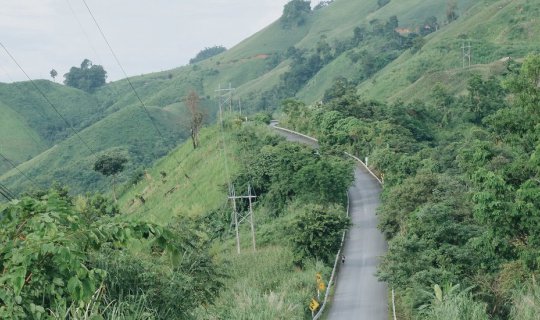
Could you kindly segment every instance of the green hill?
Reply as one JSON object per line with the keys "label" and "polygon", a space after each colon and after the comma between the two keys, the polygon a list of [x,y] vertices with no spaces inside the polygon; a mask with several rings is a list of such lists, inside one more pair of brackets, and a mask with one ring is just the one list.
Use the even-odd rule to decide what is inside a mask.
{"label": "green hill", "polygon": [[[41,187],[48,187],[53,180],[68,186],[73,193],[110,190],[110,180],[91,170],[95,159],[80,137],[99,155],[112,150],[126,153],[131,161],[119,179],[121,214],[112,218],[122,222],[146,222],[179,230],[176,246],[191,247],[164,252],[144,240],[132,240],[121,258],[108,254],[118,249],[116,241],[97,255],[120,280],[125,275],[146,285],[148,297],[158,296],[167,302],[177,300],[176,281],[196,286],[205,278],[193,273],[178,281],[176,271],[198,266],[198,250],[224,273],[218,290],[190,316],[200,319],[309,319],[307,306],[314,293],[314,273],[329,274],[329,258],[295,246],[295,223],[314,216],[317,211],[341,213],[345,187],[337,193],[333,183],[315,184],[338,176],[320,168],[323,160],[342,169],[345,183],[347,164],[334,155],[343,148],[360,156],[369,156],[370,165],[384,175],[385,187],[380,214],[381,228],[390,239],[389,251],[379,275],[397,288],[398,311],[403,319],[439,318],[436,313],[459,311],[465,320],[471,307],[479,319],[520,319],[518,306],[527,312],[538,306],[538,291],[535,279],[538,274],[538,172],[537,87],[532,68],[529,81],[513,82],[513,88],[503,88],[497,78],[511,80],[519,73],[512,63],[540,50],[538,41],[540,2],[529,0],[391,0],[380,8],[377,0],[336,0],[321,8],[299,14],[291,25],[277,21],[225,52],[194,64],[173,69],[109,83],[91,94],[43,80],[35,82],[80,135],[79,139],[29,83],[0,84],[0,150]],[[321,154],[306,148],[285,143],[262,126],[245,119],[246,113],[278,110],[283,99],[292,97],[309,104],[290,102],[286,111],[288,124],[301,131],[315,133],[321,140]],[[235,233],[227,200],[229,179],[234,180],[239,195],[252,183],[258,194],[255,212],[258,244],[257,253],[251,252],[251,231],[246,223],[238,229],[242,254],[236,254]],[[189,117],[184,98],[192,89],[198,93],[208,122],[201,134],[201,147],[194,150],[189,141]],[[245,114],[226,117],[224,132],[210,124],[215,120],[218,101],[217,88],[235,87],[233,108]],[[33,185],[7,164],[0,161],[0,181],[16,192],[25,192]],[[80,195],[73,202],[79,213],[109,209]],[[307,188],[333,196],[332,206],[321,207],[323,196],[299,191]],[[463,46],[471,46],[471,66],[463,66]],[[186,261],[179,269],[169,268],[168,259]],[[150,119],[131,88],[131,83],[148,108]],[[119,280],[111,287],[132,289],[131,284]],[[158,314],[159,304],[143,302]],[[471,86],[469,79],[475,74],[480,75]],[[124,274],[126,260],[133,269]],[[138,301],[130,300],[125,305],[137,306]],[[176,257],[177,252],[185,252],[189,257]],[[434,98],[434,88],[442,89]]]}
{"label": "green hill", "polygon": [[[107,179],[92,170],[95,157],[79,138],[80,136],[97,155],[104,152],[114,149],[127,152],[130,162],[125,172],[119,177],[121,181],[126,180],[138,166],[148,165],[158,158],[164,155],[177,143],[184,140],[186,136],[186,128],[182,124],[182,115],[175,112],[153,107],[149,108],[151,116],[159,126],[165,137],[165,142],[161,139],[144,111],[139,107],[131,106],[114,113],[80,132],[79,136],[72,136],[59,143],[52,148],[19,165],[19,169],[26,173],[30,177],[42,188],[46,188],[54,181],[69,186],[72,192],[79,193],[89,190],[106,190],[108,185]],[[15,170],[11,170],[0,177],[8,184],[14,186],[13,191],[21,191],[29,188],[33,185]]]}
{"label": "green hill", "polygon": [[[509,56],[518,60],[530,52],[539,51],[540,45],[534,39],[540,28],[534,17],[540,9],[538,4],[525,0],[485,0],[481,1],[463,0],[455,2],[452,21],[448,21],[449,0],[424,1],[418,0],[392,1],[380,8],[375,0],[337,0],[301,16],[302,24],[284,27],[280,19],[227,51],[203,61],[171,70],[131,78],[131,82],[146,105],[176,114],[178,120],[186,124],[184,97],[193,89],[202,97],[210,120],[215,117],[218,87],[235,87],[235,107],[249,113],[259,110],[275,110],[283,99],[293,96],[310,103],[321,100],[336,78],[345,78],[355,85],[362,96],[380,100],[428,100],[435,85],[442,84],[453,94],[463,93],[470,75],[476,73],[486,76],[503,74],[506,65],[498,60]],[[99,137],[99,141],[90,141],[99,152],[116,147],[139,151],[134,156],[133,168],[148,164],[186,138],[187,132],[166,121],[158,124],[163,132],[176,138],[161,145],[147,141],[153,135],[148,118],[122,118],[140,104],[126,80],[112,82],[91,94],[43,80],[35,81],[76,130],[83,130],[89,139]],[[22,166],[39,180],[46,181],[51,177],[41,176],[46,171],[56,172],[69,165],[60,160],[43,161],[42,152],[72,161],[89,162],[72,154],[84,155],[82,144],[62,142],[74,134],[28,82],[11,84],[0,84],[0,108],[6,111],[8,126],[2,126],[2,150],[17,164],[36,157]],[[93,190],[104,186],[91,175],[81,181],[66,172],[61,181],[76,185],[74,190]],[[5,163],[0,163],[1,180],[10,177],[13,189],[22,178],[14,179],[15,172]],[[462,68],[462,44],[471,42],[472,67]],[[145,132],[126,129],[131,121],[139,121],[149,130]],[[103,129],[106,123],[109,134],[91,132]],[[112,134],[116,125],[127,130]],[[139,140],[148,142],[141,150]]]}
{"label": "green hill", "polygon": [[[311,184],[318,183],[323,176],[304,176],[294,167],[297,161],[303,162],[302,167],[307,167],[315,158],[310,148],[305,146],[292,147],[263,124],[255,122],[244,122],[234,117],[228,117],[223,132],[216,126],[205,128],[200,136],[201,148],[193,149],[190,143],[186,143],[156,163],[135,185],[127,187],[119,200],[120,207],[125,219],[155,223],[166,226],[175,221],[196,221],[200,224],[209,224],[205,236],[211,239],[211,250],[217,263],[227,268],[227,279],[214,304],[200,308],[195,314],[197,319],[243,319],[247,318],[272,319],[283,317],[290,319],[304,319],[308,313],[307,304],[313,292],[314,276],[317,272],[323,272],[326,279],[331,271],[328,261],[307,259],[301,269],[297,266],[299,257],[288,234],[295,219],[315,201],[299,195],[292,184],[293,174]],[[231,223],[231,209],[227,196],[227,184],[233,180],[238,195],[247,192],[241,182],[247,175],[258,197],[254,200],[257,250],[253,252],[249,224],[246,219],[239,229],[241,253],[237,254],[234,229]],[[264,187],[264,180],[273,180],[269,177],[272,166],[280,166],[279,172],[292,169],[294,173],[288,173],[290,181],[284,184],[277,181],[270,189],[286,188],[291,200],[273,200],[281,203],[277,214],[272,208],[272,192]],[[342,200],[349,182],[351,167],[344,160],[335,160],[344,165],[346,182],[332,199],[325,200],[328,210],[336,210],[331,204]],[[260,167],[248,168],[251,161],[265,161],[269,170],[264,176]],[[246,204],[238,200],[239,212],[245,214]],[[320,198],[309,191],[310,197]],[[289,148],[287,152],[281,153],[282,148]],[[278,160],[277,155],[283,156],[284,160]],[[330,164],[329,171],[336,164]]]}

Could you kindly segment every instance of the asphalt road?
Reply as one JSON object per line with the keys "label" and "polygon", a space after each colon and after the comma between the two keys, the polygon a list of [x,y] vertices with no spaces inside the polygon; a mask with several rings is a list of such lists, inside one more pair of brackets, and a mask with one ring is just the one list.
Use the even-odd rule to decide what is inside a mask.
{"label": "asphalt road", "polygon": [[[388,320],[388,292],[386,284],[378,281],[375,274],[379,259],[386,252],[386,242],[383,235],[377,228],[376,208],[378,207],[381,188],[377,181],[368,173],[366,169],[359,165],[354,170],[355,181],[349,190],[349,210],[353,224],[347,235],[344,247],[345,263],[341,265],[336,282],[335,294],[328,315],[329,320]],[[277,131],[289,140],[317,146],[312,140],[287,132],[278,129]]]}

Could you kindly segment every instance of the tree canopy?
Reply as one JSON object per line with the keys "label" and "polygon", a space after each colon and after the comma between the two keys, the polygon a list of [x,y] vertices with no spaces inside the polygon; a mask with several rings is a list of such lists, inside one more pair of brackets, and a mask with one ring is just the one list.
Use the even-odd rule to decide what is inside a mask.
{"label": "tree canopy", "polygon": [[284,6],[282,17],[280,19],[283,28],[290,28],[303,25],[305,23],[307,15],[311,12],[311,5],[310,1],[300,0],[292,0]]}
{"label": "tree canopy", "polygon": [[124,169],[125,165],[128,161],[127,157],[120,153],[107,153],[102,155],[98,158],[94,164],[94,170],[106,176],[115,175],[119,173]]}
{"label": "tree canopy", "polygon": [[[540,59],[537,54],[525,59],[519,71],[510,64],[505,79],[472,75],[469,81],[468,94],[457,97],[449,96],[442,84],[434,89],[432,102],[426,103],[418,101],[408,104],[398,101],[392,104],[363,101],[354,88],[350,91],[346,79],[338,79],[320,104],[308,107],[299,102],[287,101],[282,110],[288,115],[287,124],[290,128],[313,134],[318,138],[321,149],[340,148],[361,157],[369,156],[371,169],[384,177],[384,190],[379,211],[379,227],[389,239],[389,249],[379,268],[379,277],[400,292],[399,307],[404,313],[403,319],[529,319],[515,315],[537,314],[539,302],[531,299],[539,291],[534,279],[540,272],[540,220],[539,143]],[[528,298],[529,306],[523,303]]]}
{"label": "tree canopy", "polygon": [[101,65],[93,65],[91,61],[87,59],[84,59],[80,67],[72,67],[68,73],[64,74],[64,84],[88,92],[94,92],[98,88],[104,85],[106,82],[107,73]]}
{"label": "tree canopy", "polygon": [[194,58],[190,59],[190,64],[194,64],[201,61],[208,59],[221,53],[226,51],[227,49],[223,46],[214,46],[212,47],[207,47],[200,51]]}

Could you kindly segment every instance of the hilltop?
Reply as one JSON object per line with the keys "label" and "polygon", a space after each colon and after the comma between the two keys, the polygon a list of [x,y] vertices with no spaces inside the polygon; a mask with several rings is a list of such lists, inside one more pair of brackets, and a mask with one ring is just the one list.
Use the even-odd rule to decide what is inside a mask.
{"label": "hilltop", "polygon": [[[209,121],[213,118],[218,104],[215,90],[220,87],[235,86],[235,107],[249,113],[259,110],[277,110],[282,99],[295,96],[307,103],[319,101],[337,78],[344,78],[354,85],[363,97],[379,100],[399,100],[430,99],[430,93],[437,84],[443,84],[451,94],[462,94],[466,88],[466,81],[473,73],[488,76],[503,74],[506,70],[503,58],[520,59],[530,52],[538,51],[538,43],[534,39],[540,28],[534,19],[539,7],[529,1],[479,1],[463,0],[455,2],[443,0],[427,1],[416,0],[380,2],[374,1],[336,0],[293,15],[295,22],[285,26],[282,18],[230,49],[193,64],[166,71],[134,77],[130,80],[146,105],[156,114],[155,119],[167,138],[164,142],[152,128],[128,82],[123,80],[110,83],[91,94],[43,80],[36,82],[75,129],[79,130],[99,153],[118,147],[132,154],[130,166],[120,179],[124,181],[140,166],[147,166],[187,138],[188,130],[184,100],[190,90],[195,90],[202,99]],[[19,164],[44,187],[51,179],[72,185],[74,191],[103,190],[107,181],[87,168],[91,161],[83,145],[74,139],[72,130],[57,116],[29,82],[0,85],[1,108],[7,125],[1,126],[3,151],[14,163]],[[30,185],[3,161],[0,165],[1,180],[17,190],[22,190]],[[463,68],[462,45],[471,43],[471,67]],[[62,169],[69,161],[76,168],[86,168],[83,180],[74,179],[75,171]],[[144,130],[129,130],[142,125]]]}
{"label": "hilltop", "polygon": [[[73,194],[109,190],[110,180],[91,170],[96,156],[109,151],[124,152],[131,161],[119,178],[119,203],[98,195],[72,195],[61,187],[0,207],[11,227],[3,229],[4,243],[20,245],[21,255],[12,255],[13,264],[40,256],[58,255],[65,264],[103,268],[109,277],[59,265],[60,277],[42,280],[59,290],[57,297],[70,302],[87,302],[104,280],[114,303],[111,309],[95,306],[98,313],[150,314],[149,318],[172,318],[227,319],[301,319],[311,317],[307,307],[315,292],[314,274],[321,273],[327,280],[340,232],[348,225],[344,216],[345,191],[350,183],[351,164],[339,157],[345,151],[368,161],[371,168],[385,181],[378,214],[379,228],[388,239],[388,251],[378,269],[378,277],[395,289],[399,317],[405,319],[536,319],[540,292],[536,280],[540,272],[538,227],[539,197],[538,78],[540,59],[538,42],[540,2],[528,0],[334,0],[312,9],[300,0],[293,0],[300,6],[284,8],[284,17],[230,49],[214,48],[216,55],[201,55],[188,66],[112,82],[90,94],[42,79],[35,82],[70,123],[63,122],[28,82],[0,85],[0,140],[3,152],[42,188],[57,180],[68,186]],[[237,254],[232,212],[227,200],[233,184],[236,194],[257,193],[255,206],[257,250],[252,249],[251,231],[246,223],[239,228],[241,254]],[[43,298],[30,289],[40,283],[28,280],[26,265],[6,269],[5,281],[34,301],[21,311],[15,295],[7,294],[14,312],[34,312]],[[274,111],[284,126],[318,137],[319,151],[283,141],[265,126]],[[206,120],[197,149],[189,143],[189,113],[185,98],[191,90],[197,92]],[[19,192],[30,191],[33,184],[4,162],[0,162],[0,182]],[[223,123],[213,126],[220,98],[215,89],[236,87]],[[78,241],[81,249],[66,258],[65,244]],[[37,237],[8,233],[20,227]],[[80,239],[63,236],[73,230],[82,233]],[[47,277],[38,258],[32,266]],[[238,202],[239,210],[245,213],[248,203]],[[39,237],[49,237],[50,243],[42,246]],[[56,260],[47,260],[52,271],[57,267]],[[328,220],[336,232],[328,236]],[[143,109],[131,85],[147,107]]]}

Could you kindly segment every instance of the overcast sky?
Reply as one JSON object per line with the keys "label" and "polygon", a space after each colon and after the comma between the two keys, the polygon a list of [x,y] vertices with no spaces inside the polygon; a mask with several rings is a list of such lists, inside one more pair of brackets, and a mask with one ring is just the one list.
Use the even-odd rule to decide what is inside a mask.
{"label": "overcast sky", "polygon": [[[289,0],[85,0],[89,6],[129,76],[165,70],[184,65],[204,47],[223,45],[229,48],[276,20],[281,15],[283,7]],[[108,80],[116,80],[124,77],[100,35],[82,0],[0,0],[0,42],[11,52],[32,79],[50,78],[49,73],[52,68],[58,71],[60,81],[71,66],[79,66],[84,57],[92,60],[94,64],[102,64],[108,73]],[[25,76],[10,59],[0,46],[0,82],[27,80]]]}

